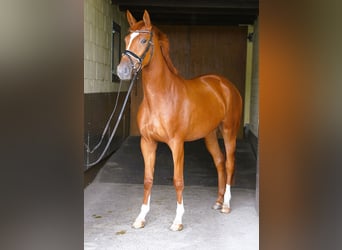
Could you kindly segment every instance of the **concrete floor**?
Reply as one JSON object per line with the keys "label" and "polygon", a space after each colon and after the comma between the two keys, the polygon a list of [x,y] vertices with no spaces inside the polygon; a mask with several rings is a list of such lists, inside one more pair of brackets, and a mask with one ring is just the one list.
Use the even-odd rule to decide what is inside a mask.
{"label": "concrete floor", "polygon": [[215,201],[217,191],[215,169],[209,162],[211,160],[209,155],[203,151],[203,143],[199,141],[187,144],[185,160],[185,181],[184,200],[185,212],[183,218],[184,229],[180,232],[173,232],[168,229],[174,219],[176,207],[175,193],[170,176],[170,156],[165,146],[161,145],[158,149],[158,155],[156,164],[155,183],[152,190],[151,203],[151,209],[146,218],[147,222],[144,229],[132,229],[131,225],[140,210],[143,191],[143,167],[139,147],[139,137],[129,137],[118,151],[109,159],[91,184],[84,189],[84,249],[88,250],[97,249],[206,249],[259,249],[259,218],[255,209],[255,159],[246,142],[238,142],[236,157],[237,158],[235,184],[232,189],[231,214],[225,215],[210,208]]}

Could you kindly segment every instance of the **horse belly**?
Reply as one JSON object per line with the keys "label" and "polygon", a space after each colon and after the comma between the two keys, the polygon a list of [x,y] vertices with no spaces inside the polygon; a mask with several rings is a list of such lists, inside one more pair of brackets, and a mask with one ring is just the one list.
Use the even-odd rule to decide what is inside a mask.
{"label": "horse belly", "polygon": [[211,105],[199,105],[191,112],[187,135],[186,136],[186,140],[189,141],[199,139],[204,137],[217,128],[224,118],[224,110],[217,107],[221,107],[215,104],[215,108],[211,108],[210,109]]}
{"label": "horse belly", "polygon": [[189,140],[199,139],[204,137],[215,129],[224,121],[232,121],[235,119],[240,119],[234,117],[235,111],[241,109],[240,105],[236,105],[241,98],[235,87],[228,80],[216,75],[204,75],[187,82],[189,102],[191,106],[189,116],[191,117],[190,121],[189,132],[187,138]]}

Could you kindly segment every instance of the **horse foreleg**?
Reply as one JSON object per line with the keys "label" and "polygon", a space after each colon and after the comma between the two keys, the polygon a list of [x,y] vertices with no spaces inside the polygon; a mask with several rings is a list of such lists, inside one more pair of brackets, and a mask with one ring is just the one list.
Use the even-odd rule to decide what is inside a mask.
{"label": "horse foreleg", "polygon": [[150,209],[150,203],[151,191],[153,183],[154,168],[156,153],[157,144],[155,141],[151,141],[147,140],[142,137],[141,140],[141,150],[143,155],[145,167],[144,180],[144,190],[143,203],[139,214],[132,226],[135,228],[142,228],[145,226],[145,222],[146,222],[145,218]]}
{"label": "horse foreleg", "polygon": [[174,187],[176,192],[177,202],[176,216],[170,228],[173,231],[179,231],[183,229],[182,218],[184,213],[184,209],[183,196],[182,194],[184,189],[184,180],[183,176],[184,160],[184,143],[182,140],[181,142],[177,141],[179,142],[174,142],[168,145],[171,149],[173,157],[174,167]]}

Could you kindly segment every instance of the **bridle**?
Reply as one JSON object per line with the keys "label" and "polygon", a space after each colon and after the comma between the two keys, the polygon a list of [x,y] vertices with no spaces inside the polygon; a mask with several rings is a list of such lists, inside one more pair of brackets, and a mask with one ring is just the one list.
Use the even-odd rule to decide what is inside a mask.
{"label": "bridle", "polygon": [[[152,31],[144,30],[136,30],[134,31],[129,31],[131,32],[144,33],[148,33],[150,34],[150,38],[144,51],[141,56],[139,56],[133,52],[129,50],[125,50],[122,54],[122,56],[126,55],[129,59],[132,67],[135,72],[139,72],[142,68],[142,63],[148,51],[152,48],[149,61],[146,65],[147,65],[150,63],[153,53],[153,40],[152,42],[153,37],[153,33]],[[137,63],[134,63],[133,59],[135,59],[138,61],[138,67],[136,67],[136,65]]]}

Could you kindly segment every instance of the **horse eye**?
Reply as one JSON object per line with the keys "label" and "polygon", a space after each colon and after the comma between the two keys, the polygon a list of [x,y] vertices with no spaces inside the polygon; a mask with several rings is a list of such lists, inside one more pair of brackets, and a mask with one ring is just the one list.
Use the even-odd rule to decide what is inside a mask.
{"label": "horse eye", "polygon": [[147,41],[144,37],[140,42],[143,44],[145,44]]}

